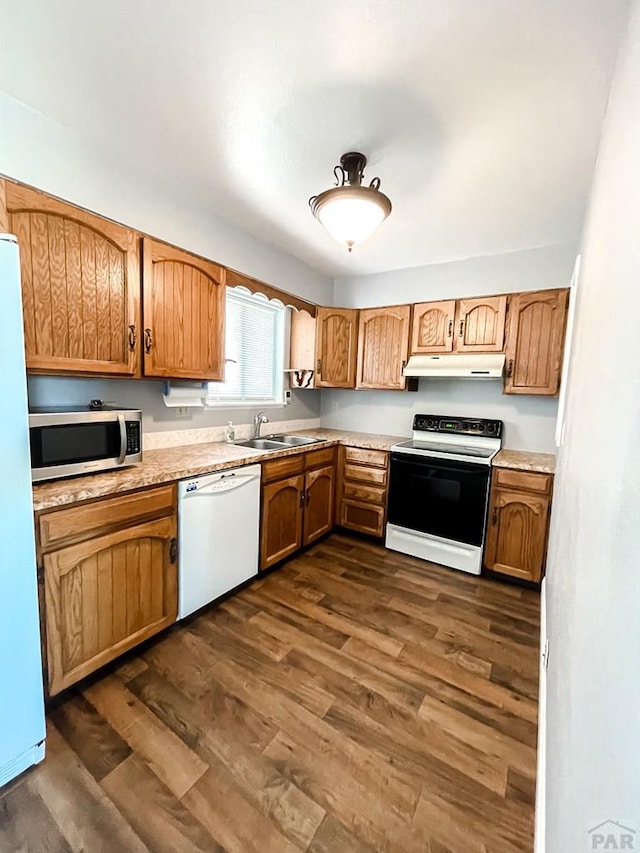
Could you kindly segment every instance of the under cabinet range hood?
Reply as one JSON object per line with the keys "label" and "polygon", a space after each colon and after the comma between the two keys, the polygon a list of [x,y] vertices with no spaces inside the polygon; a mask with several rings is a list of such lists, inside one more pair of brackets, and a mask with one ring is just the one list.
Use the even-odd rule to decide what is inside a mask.
{"label": "under cabinet range hood", "polygon": [[417,355],[411,356],[402,374],[406,377],[452,378],[495,379],[502,379],[505,358],[505,354],[474,354]]}

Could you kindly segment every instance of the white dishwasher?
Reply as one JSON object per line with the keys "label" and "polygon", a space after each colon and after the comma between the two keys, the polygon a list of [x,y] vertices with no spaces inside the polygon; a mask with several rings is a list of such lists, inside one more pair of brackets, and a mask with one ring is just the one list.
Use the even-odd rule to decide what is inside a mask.
{"label": "white dishwasher", "polygon": [[179,555],[178,586],[179,595],[178,620],[185,617],[258,574],[259,539],[260,485],[261,469],[258,464],[180,481],[178,485]]}

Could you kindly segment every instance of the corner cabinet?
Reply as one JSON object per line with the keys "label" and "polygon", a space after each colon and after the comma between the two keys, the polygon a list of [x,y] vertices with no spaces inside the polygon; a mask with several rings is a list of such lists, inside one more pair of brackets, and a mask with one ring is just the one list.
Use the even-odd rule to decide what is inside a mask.
{"label": "corner cabinet", "polygon": [[536,583],[540,582],[543,575],[546,553],[553,479],[552,475],[530,472],[496,468],[493,474],[485,550],[485,567],[492,572]]}
{"label": "corner cabinet", "polygon": [[264,462],[262,466],[262,503],[260,569],[265,570],[295,553],[302,547],[308,545],[330,531],[334,527],[335,504],[335,448],[331,447],[294,454],[283,458]]}
{"label": "corner cabinet", "polygon": [[504,393],[553,396],[559,392],[569,291],[565,289],[518,293],[510,296],[508,313]]}
{"label": "corner cabinet", "polygon": [[47,684],[49,696],[53,696],[174,622],[177,614],[177,555],[175,487],[170,485],[41,514],[37,525],[39,548],[44,584],[44,621],[46,637]]}
{"label": "corner cabinet", "polygon": [[19,240],[26,364],[28,371],[50,373],[99,374],[113,376],[135,376],[139,369],[139,307],[140,285],[139,240],[135,232],[125,227],[31,189],[1,180],[0,204],[4,196],[4,208],[0,213],[0,217]]}
{"label": "corner cabinet", "polygon": [[316,364],[315,387],[324,388],[354,388],[356,383],[356,364],[358,340],[358,311],[354,309],[326,308],[318,308],[316,314]]}
{"label": "corner cabinet", "polygon": [[408,357],[411,309],[410,305],[398,306],[359,310],[356,388],[403,390],[406,386],[406,380],[402,373]]}
{"label": "corner cabinet", "polygon": [[225,272],[223,267],[181,250],[149,238],[143,238],[143,266],[144,376],[211,381],[224,380]]}

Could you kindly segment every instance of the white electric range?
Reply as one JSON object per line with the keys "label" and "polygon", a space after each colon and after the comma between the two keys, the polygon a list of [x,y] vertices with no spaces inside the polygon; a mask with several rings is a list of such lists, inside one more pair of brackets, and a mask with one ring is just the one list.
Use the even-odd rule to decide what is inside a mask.
{"label": "white electric range", "polygon": [[497,420],[419,414],[414,416],[412,440],[392,446],[391,453],[388,518],[385,543],[388,548],[473,574],[480,574],[489,498],[491,461],[501,448],[503,423]]}

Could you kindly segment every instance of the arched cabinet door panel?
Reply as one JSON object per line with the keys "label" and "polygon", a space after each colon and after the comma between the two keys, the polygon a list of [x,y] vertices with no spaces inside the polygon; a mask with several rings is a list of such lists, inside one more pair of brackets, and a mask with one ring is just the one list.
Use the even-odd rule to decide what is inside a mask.
{"label": "arched cabinet door panel", "polygon": [[176,517],[169,517],[139,524],[43,555],[44,571],[47,652],[50,696],[56,694],[116,657],[174,622],[177,614],[177,579],[175,558]]}
{"label": "arched cabinet door panel", "polygon": [[553,396],[559,392],[568,299],[568,289],[518,293],[510,297],[507,336],[504,392],[514,394],[532,394]]}
{"label": "arched cabinet door panel", "polygon": [[26,364],[29,371],[60,373],[76,373],[133,376],[139,369],[140,335],[139,310],[140,285],[139,238],[134,231],[42,193],[4,181],[4,217],[8,228],[19,240]]}
{"label": "arched cabinet door panel", "polygon": [[452,352],[454,345],[454,325],[456,304],[455,300],[449,300],[436,302],[420,303],[414,305],[411,341],[411,354],[432,354]]}
{"label": "arched cabinet door panel", "polygon": [[366,389],[380,389],[403,390],[406,385],[403,369],[408,358],[409,332],[411,305],[396,306],[361,310],[359,318],[357,372],[356,387]]}
{"label": "arched cabinet door panel", "polygon": [[304,487],[304,474],[294,476],[262,486],[261,554],[260,567],[262,571],[299,550],[302,545],[302,523],[305,494]]}
{"label": "arched cabinet door panel", "polygon": [[305,476],[305,503],[303,527],[303,545],[307,545],[329,532],[334,527],[335,511],[335,485],[336,473],[335,464],[313,471],[307,472]]}
{"label": "arched cabinet door panel", "polygon": [[148,376],[209,381],[220,381],[224,379],[225,271],[223,267],[181,250],[148,238],[143,239],[143,282],[144,304],[143,320],[144,374]]}
{"label": "arched cabinet door panel", "polygon": [[462,299],[457,302],[457,312],[454,327],[456,352],[465,353],[475,353],[502,352],[504,345],[504,336],[507,301],[507,296],[492,297],[469,299]]}
{"label": "arched cabinet door panel", "polygon": [[550,505],[550,498],[501,488],[494,488],[492,492],[489,514],[485,555],[485,566],[495,572],[530,581],[540,582],[544,566]]}
{"label": "arched cabinet door panel", "polygon": [[354,309],[326,308],[318,308],[316,314],[316,364],[315,387],[355,388],[356,369],[358,318],[358,311]]}

